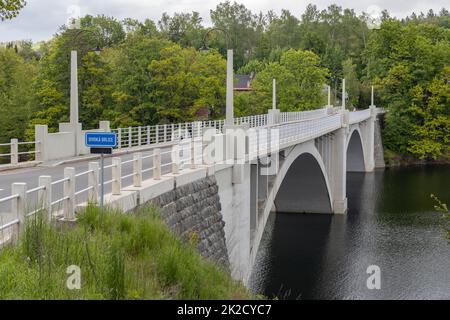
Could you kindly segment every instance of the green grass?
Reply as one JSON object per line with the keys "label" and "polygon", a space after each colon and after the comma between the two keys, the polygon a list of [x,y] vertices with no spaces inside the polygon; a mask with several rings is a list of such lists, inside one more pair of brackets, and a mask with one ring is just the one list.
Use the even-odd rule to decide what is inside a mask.
{"label": "green grass", "polygon": [[[89,206],[79,217],[78,223],[74,226],[56,227],[43,222],[39,215],[29,220],[17,246],[9,246],[0,250],[0,299],[238,299],[253,298],[242,285],[232,280],[228,274],[217,266],[202,258],[193,246],[182,242],[170,231],[160,217],[156,208],[146,207],[133,214],[125,214],[109,210],[102,213],[95,206]],[[70,275],[65,272],[70,265],[79,266],[81,271],[81,290],[69,290],[65,284]]]}

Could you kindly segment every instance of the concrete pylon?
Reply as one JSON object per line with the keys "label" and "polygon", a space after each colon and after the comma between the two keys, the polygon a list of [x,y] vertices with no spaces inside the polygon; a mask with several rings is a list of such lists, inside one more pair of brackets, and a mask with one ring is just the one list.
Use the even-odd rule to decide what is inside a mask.
{"label": "concrete pylon", "polygon": [[272,109],[269,109],[268,112],[268,125],[272,125],[279,124],[280,122],[280,111],[281,110],[277,109],[276,92],[276,80],[274,77],[273,81],[273,85],[272,102]]}
{"label": "concrete pylon", "polygon": [[332,150],[333,154],[332,157],[333,161],[332,168],[332,177],[333,175],[331,190],[332,188],[333,210],[334,214],[345,214],[347,211],[346,182],[347,160],[346,144],[347,136],[347,127],[339,128],[335,133]]}

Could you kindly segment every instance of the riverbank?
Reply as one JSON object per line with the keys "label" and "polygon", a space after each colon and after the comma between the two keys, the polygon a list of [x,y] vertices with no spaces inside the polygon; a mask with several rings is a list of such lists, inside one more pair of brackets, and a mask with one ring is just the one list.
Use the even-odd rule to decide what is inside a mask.
{"label": "riverbank", "polygon": [[241,283],[232,280],[226,271],[201,257],[195,248],[195,238],[189,243],[184,243],[170,231],[159,215],[158,208],[146,207],[133,214],[126,214],[109,210],[102,214],[97,207],[89,207],[79,217],[78,223],[73,227],[56,228],[42,221],[39,217],[30,219],[17,245],[4,248],[0,251],[0,299],[244,299],[252,297]]}
{"label": "riverbank", "polygon": [[394,152],[388,149],[384,149],[384,156],[386,168],[392,168],[412,166],[436,165],[450,165],[450,154],[441,157],[435,160],[424,160],[416,158],[412,156],[402,155]]}

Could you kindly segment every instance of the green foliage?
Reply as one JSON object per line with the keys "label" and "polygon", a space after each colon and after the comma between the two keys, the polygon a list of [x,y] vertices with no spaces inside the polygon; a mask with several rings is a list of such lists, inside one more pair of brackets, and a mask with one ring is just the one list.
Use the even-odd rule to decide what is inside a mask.
{"label": "green foliage", "polygon": [[238,70],[238,74],[247,74],[249,75],[253,73],[254,74],[256,74],[263,70],[266,66],[266,63],[256,59],[252,59],[254,60],[250,60],[246,65],[242,67]]}
{"label": "green foliage", "polygon": [[210,52],[205,54],[199,53],[191,48],[182,49],[178,44],[161,50],[161,59],[157,61],[155,60],[149,65],[149,69],[152,76],[152,83],[155,89],[152,95],[157,106],[157,118],[167,122],[188,121],[194,119],[195,114],[199,108],[214,106],[215,110],[210,110],[217,115],[222,108],[225,94],[224,90],[225,86],[226,62],[217,52]]}
{"label": "green foliage", "polygon": [[[227,1],[217,5],[210,13],[213,28],[224,29],[229,36],[229,47],[234,49],[234,66],[239,74],[257,74],[252,84],[253,92],[235,92],[235,115],[263,113],[271,106],[273,77],[277,77],[278,87],[277,93],[278,104],[282,110],[303,110],[321,107],[324,103],[323,85],[330,84],[333,91],[332,104],[341,104],[341,77],[347,78],[348,106],[363,108],[370,103],[370,86],[376,84],[376,105],[389,108],[383,133],[386,146],[396,154],[424,159],[434,159],[448,156],[448,70],[450,63],[450,13],[444,9],[437,14],[430,10],[427,14],[414,14],[402,20],[393,19],[384,11],[380,29],[369,30],[367,14],[358,15],[352,10],[332,5],[322,11],[310,3],[302,15],[297,17],[285,9],[278,15],[272,11],[256,14],[241,4]],[[207,31],[198,12],[163,14],[157,23],[147,18],[143,22],[128,18],[118,22],[114,17],[87,15],[80,20],[82,28],[92,31],[84,33],[74,43],[74,32],[62,26],[54,38],[36,48],[28,42],[6,44],[19,57],[17,61],[11,52],[0,67],[0,83],[5,74],[15,72],[16,80],[0,86],[0,108],[7,110],[21,108],[27,111],[18,115],[12,111],[0,121],[0,139],[20,138],[33,139],[35,124],[48,124],[50,131],[56,131],[59,123],[69,121],[70,50],[78,50],[80,119],[86,129],[96,128],[99,120],[110,120],[113,127],[145,125],[176,121],[192,121],[207,108],[212,119],[224,117],[225,93],[225,60],[227,45],[225,36],[221,31],[210,32],[206,43],[213,49],[208,54],[197,52]],[[99,57],[91,54],[98,42],[103,50]]]}
{"label": "green foliage", "polygon": [[161,59],[160,51],[165,48],[171,45],[169,41],[147,37],[139,32],[130,34],[124,42],[113,50],[105,51],[105,58],[110,66],[112,71],[110,75],[112,84],[112,92],[113,106],[108,109],[108,118],[113,120],[112,126],[129,126],[154,123],[157,121],[156,116],[156,106],[152,97],[152,93],[155,89],[152,83],[152,76],[150,72],[149,67],[152,61]]}
{"label": "green foliage", "polygon": [[349,58],[343,62],[343,76],[346,80],[346,90],[348,94],[348,100],[346,103],[346,107],[352,107],[357,106],[359,100],[360,90],[360,84],[356,70],[356,66],[351,58]]}
{"label": "green foliage", "polygon": [[277,82],[277,105],[280,110],[285,111],[296,111],[313,109],[318,108],[324,105],[323,85],[326,81],[329,72],[324,68],[320,67],[320,61],[317,55],[309,51],[305,51],[290,49],[282,54],[279,62],[272,62],[266,65],[264,69],[258,73],[252,83],[253,91],[248,112],[253,114],[258,113],[264,113],[271,108],[272,102],[272,80],[275,78]]}
{"label": "green foliage", "polygon": [[24,0],[0,0],[0,20],[5,21],[3,20],[11,19],[17,16],[20,10],[26,5],[26,1]]}
{"label": "green foliage", "polygon": [[[227,273],[201,257],[193,246],[188,243],[183,243],[169,231],[166,225],[159,217],[157,209],[150,207],[144,208],[132,215],[108,210],[102,212],[97,208],[90,206],[80,216],[76,226],[58,230],[53,226],[44,222],[40,214],[30,219],[18,246],[5,247],[0,252],[0,299],[239,299],[252,297],[242,285],[233,281]],[[65,271],[69,265],[79,266],[81,271],[81,290],[70,290],[65,286],[69,275]]]}
{"label": "green foliage", "polygon": [[450,127],[449,91],[450,45],[450,30],[433,24],[410,22],[406,24],[391,19],[383,22],[381,29],[371,35],[367,55],[372,63],[368,64],[367,71],[375,80],[378,85],[380,96],[379,103],[389,109],[386,119],[386,127],[384,133],[384,139],[386,147],[397,153],[405,155],[412,155],[421,159],[436,159],[449,154]]}
{"label": "green foliage", "polygon": [[172,17],[165,13],[164,12],[158,23],[161,34],[163,37],[176,43],[182,46],[188,47],[189,46],[199,49],[202,45],[203,26],[201,25],[202,19],[197,11],[190,13],[175,13]]}
{"label": "green foliage", "polygon": [[34,110],[34,96],[32,88],[32,80],[36,73],[36,62],[33,60],[28,61],[16,53],[14,49],[10,49],[0,48],[0,111],[2,115],[0,118],[0,143],[9,142],[9,139],[16,138],[23,140],[26,126]]}
{"label": "green foliage", "polygon": [[445,227],[447,235],[447,238],[450,239],[450,212],[446,203],[441,202],[439,198],[433,194],[431,194],[431,198],[434,202],[435,203],[434,208],[436,211],[443,213],[443,217],[445,222]]}

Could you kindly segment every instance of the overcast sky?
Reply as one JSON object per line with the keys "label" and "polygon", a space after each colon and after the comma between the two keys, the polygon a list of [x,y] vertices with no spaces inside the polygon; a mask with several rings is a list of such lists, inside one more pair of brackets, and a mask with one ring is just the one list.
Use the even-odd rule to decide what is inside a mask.
{"label": "overcast sky", "polygon": [[[206,25],[210,24],[209,10],[215,8],[217,4],[224,1],[217,0],[27,0],[28,4],[21,12],[18,17],[10,21],[0,21],[0,42],[13,40],[30,39],[34,41],[47,40],[73,15],[92,15],[103,14],[121,19],[128,17],[143,20],[148,17],[156,22],[164,12],[171,14],[175,12],[187,12],[196,11],[200,13]],[[403,17],[414,12],[426,12],[430,9],[438,11],[446,5],[448,10],[448,0],[337,0],[333,1],[321,0],[241,0],[237,3],[242,3],[254,12],[273,10],[278,13],[283,9],[288,9],[294,14],[299,17],[309,3],[316,4],[320,10],[331,4],[335,3],[345,8],[353,8],[359,13],[363,11],[368,13],[374,5],[382,9],[387,9],[393,16]]]}

